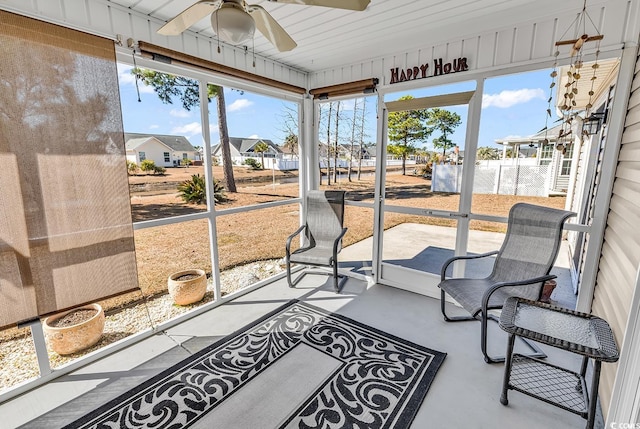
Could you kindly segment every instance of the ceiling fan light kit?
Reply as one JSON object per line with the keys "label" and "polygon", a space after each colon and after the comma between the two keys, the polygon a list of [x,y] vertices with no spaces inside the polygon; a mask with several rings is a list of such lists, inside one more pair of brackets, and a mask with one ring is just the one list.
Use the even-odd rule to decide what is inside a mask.
{"label": "ceiling fan light kit", "polygon": [[222,41],[235,45],[241,44],[253,38],[255,30],[255,23],[253,18],[239,5],[235,3],[223,3],[219,8],[211,14],[211,21],[212,29]]}
{"label": "ceiling fan light kit", "polygon": [[[211,25],[219,40],[232,45],[240,45],[253,38],[256,28],[277,49],[281,52],[293,50],[297,45],[291,37],[264,8],[258,5],[247,4],[245,0],[199,0],[170,20],[157,31],[160,35],[171,36],[176,36],[211,13]],[[272,2],[313,6],[319,6],[354,11],[362,11],[366,9],[371,0],[268,0]]]}

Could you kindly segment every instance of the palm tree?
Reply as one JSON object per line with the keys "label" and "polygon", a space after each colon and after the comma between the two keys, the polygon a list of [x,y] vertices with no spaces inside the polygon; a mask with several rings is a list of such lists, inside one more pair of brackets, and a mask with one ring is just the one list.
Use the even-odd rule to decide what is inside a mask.
{"label": "palm tree", "polygon": [[266,168],[265,167],[264,158],[264,153],[269,150],[269,145],[262,141],[260,141],[253,147],[253,151],[261,154],[262,169]]}
{"label": "palm tree", "polygon": [[291,134],[288,134],[284,141],[283,145],[292,155],[296,156],[298,151],[298,136],[295,134],[289,133]]}

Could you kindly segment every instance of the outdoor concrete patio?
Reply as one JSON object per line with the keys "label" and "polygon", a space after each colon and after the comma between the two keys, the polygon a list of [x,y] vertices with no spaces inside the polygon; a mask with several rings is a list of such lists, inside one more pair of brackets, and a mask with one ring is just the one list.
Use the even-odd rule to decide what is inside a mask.
{"label": "outdoor concrete patio", "polygon": [[[509,407],[499,403],[504,365],[487,365],[481,357],[479,346],[479,322],[450,324],[443,321],[437,300],[394,288],[353,279],[348,280],[341,294],[335,294],[327,277],[320,275],[306,275],[295,290],[288,288],[283,278],[202,314],[163,332],[0,405],[3,428],[24,427],[37,428],[62,426],[209,344],[231,333],[291,299],[297,299],[352,318],[374,327],[419,344],[448,354],[415,418],[412,427],[490,428],[503,427],[549,428],[581,428],[586,422],[579,417],[516,392],[511,392]],[[579,370],[580,358],[566,352],[545,348],[549,355],[549,360]],[[506,346],[506,335],[496,326],[492,326],[490,346],[494,353],[502,353]],[[276,393],[279,386],[273,386]]]}
{"label": "outdoor concrete patio", "polygon": [[[454,228],[440,226],[411,223],[403,223],[384,231],[383,240],[383,261],[392,264],[440,276],[440,268],[445,261],[454,255],[453,250],[456,232]],[[573,289],[570,268],[570,252],[567,242],[563,241],[551,273],[557,276],[557,286],[551,297],[553,303],[566,308],[575,309],[576,303],[576,295]],[[340,267],[364,275],[371,275],[373,238],[370,237],[343,249],[339,255]],[[469,230],[468,253],[477,254],[498,250],[504,239],[504,234],[486,231]],[[481,277],[489,274],[493,263],[493,257],[467,263],[466,272],[469,277]]]}

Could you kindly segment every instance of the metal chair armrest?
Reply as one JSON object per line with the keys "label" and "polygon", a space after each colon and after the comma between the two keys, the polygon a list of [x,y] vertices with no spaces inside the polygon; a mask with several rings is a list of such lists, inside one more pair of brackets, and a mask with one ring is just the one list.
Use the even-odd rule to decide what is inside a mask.
{"label": "metal chair armrest", "polygon": [[441,269],[441,281],[444,281],[446,278],[446,270],[450,264],[457,260],[465,260],[478,259],[490,256],[496,255],[499,251],[495,250],[497,251],[493,251],[477,255],[464,255],[454,256],[445,261]]}
{"label": "metal chair armrest", "polygon": [[288,258],[290,255],[290,249],[292,240],[304,230],[306,229],[306,225],[303,225],[300,227],[286,239],[286,254]]}
{"label": "metal chair armrest", "polygon": [[340,242],[343,237],[346,233],[347,232],[347,228],[343,228],[341,232],[337,238],[335,240],[333,246],[333,253],[334,261],[337,260],[338,247],[340,244]]}
{"label": "metal chair armrest", "polygon": [[539,283],[543,283],[547,281],[556,278],[558,276],[549,274],[544,276],[518,281],[508,282],[499,282],[494,285],[490,288],[486,290],[483,296],[482,305],[482,311],[486,312],[491,295],[496,291],[501,288],[509,286],[524,286]]}

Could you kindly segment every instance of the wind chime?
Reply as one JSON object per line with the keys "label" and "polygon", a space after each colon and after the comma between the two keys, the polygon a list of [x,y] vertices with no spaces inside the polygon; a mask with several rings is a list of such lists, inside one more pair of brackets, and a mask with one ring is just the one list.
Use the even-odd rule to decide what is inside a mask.
{"label": "wind chime", "polygon": [[[564,38],[569,29],[575,26],[576,37],[581,31],[582,36],[572,39],[560,40],[555,42],[556,50],[554,54],[555,59],[550,76],[552,80],[549,93],[547,114],[545,124],[545,143],[549,142],[546,135],[548,121],[552,115],[551,107],[554,89],[561,79],[558,73],[558,61],[560,54],[560,47],[571,46],[568,69],[566,73],[567,78],[562,91],[558,91],[558,96],[561,101],[557,103],[561,114],[562,126],[557,136],[555,148],[565,154],[568,146],[571,142],[573,120],[580,112],[584,110],[584,118],[588,118],[591,113],[595,82],[597,78],[598,62],[600,43],[604,36],[600,33],[586,10],[586,0],[582,10],[560,39]],[[576,100],[579,93],[579,81],[585,78],[581,75],[589,70],[583,70],[583,47],[590,42],[596,42],[595,60],[591,66],[590,89],[588,93],[588,102],[584,107],[578,106]],[[587,20],[596,34],[592,35],[587,34]]]}

